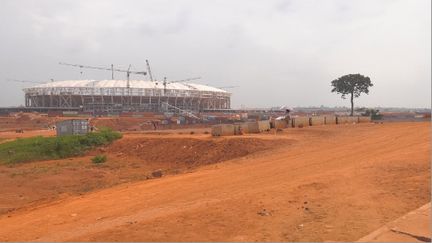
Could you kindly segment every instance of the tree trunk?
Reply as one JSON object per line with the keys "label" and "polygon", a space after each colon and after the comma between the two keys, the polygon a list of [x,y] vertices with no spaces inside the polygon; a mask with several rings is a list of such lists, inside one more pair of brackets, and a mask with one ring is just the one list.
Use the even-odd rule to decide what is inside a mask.
{"label": "tree trunk", "polygon": [[354,106],[354,100],[353,102],[354,96],[352,91],[351,96],[351,112],[350,116],[353,116]]}

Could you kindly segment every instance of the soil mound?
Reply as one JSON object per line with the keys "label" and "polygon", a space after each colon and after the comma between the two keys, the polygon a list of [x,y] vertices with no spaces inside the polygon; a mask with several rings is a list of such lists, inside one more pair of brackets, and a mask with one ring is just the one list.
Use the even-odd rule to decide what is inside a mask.
{"label": "soil mound", "polygon": [[152,162],[175,163],[194,165],[202,165],[215,163],[241,157],[260,151],[269,150],[290,142],[286,140],[266,140],[254,138],[208,139],[177,138],[130,138],[120,140],[109,146],[106,150],[112,153],[122,156],[129,156],[138,157],[142,160]]}

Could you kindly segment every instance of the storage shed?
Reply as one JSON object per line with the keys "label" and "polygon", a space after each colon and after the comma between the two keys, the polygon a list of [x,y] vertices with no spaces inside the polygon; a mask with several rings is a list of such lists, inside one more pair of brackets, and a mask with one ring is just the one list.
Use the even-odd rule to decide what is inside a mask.
{"label": "storage shed", "polygon": [[57,136],[70,135],[84,134],[88,133],[89,129],[89,124],[88,120],[84,119],[73,119],[69,120],[66,120],[56,123],[56,128]]}

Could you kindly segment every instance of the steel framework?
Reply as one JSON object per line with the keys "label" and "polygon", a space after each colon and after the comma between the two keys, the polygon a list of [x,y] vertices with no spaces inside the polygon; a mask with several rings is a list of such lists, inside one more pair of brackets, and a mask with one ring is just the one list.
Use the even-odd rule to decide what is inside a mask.
{"label": "steel framework", "polygon": [[[24,89],[25,95],[25,107],[62,107],[66,108],[79,107],[86,111],[113,113],[125,111],[144,111],[161,112],[177,108],[184,110],[193,111],[230,109],[230,93],[219,89],[211,90],[203,90],[190,88],[190,89],[149,88],[105,87],[61,87],[51,86],[43,87],[43,85]],[[163,105],[168,103],[169,106]]]}

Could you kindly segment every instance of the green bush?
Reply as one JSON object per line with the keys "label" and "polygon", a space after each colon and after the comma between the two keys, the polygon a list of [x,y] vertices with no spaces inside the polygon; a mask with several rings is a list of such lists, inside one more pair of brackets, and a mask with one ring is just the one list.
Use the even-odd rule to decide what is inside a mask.
{"label": "green bush", "polygon": [[382,115],[380,114],[379,110],[373,109],[366,109],[364,113],[360,114],[363,116],[370,116],[372,120],[380,120],[382,119]]}
{"label": "green bush", "polygon": [[107,161],[107,159],[106,155],[97,155],[91,159],[93,163],[98,164],[103,163]]}
{"label": "green bush", "polygon": [[57,137],[40,137],[42,136],[27,138],[22,138],[12,141],[0,144],[0,163],[9,163],[24,162],[42,160],[57,159],[71,157],[81,155],[87,151],[95,147],[108,144],[117,139],[122,137],[121,133],[113,131],[109,129],[101,129],[100,131],[83,135],[73,135]]}

